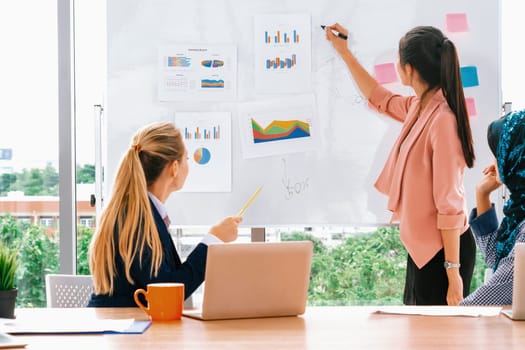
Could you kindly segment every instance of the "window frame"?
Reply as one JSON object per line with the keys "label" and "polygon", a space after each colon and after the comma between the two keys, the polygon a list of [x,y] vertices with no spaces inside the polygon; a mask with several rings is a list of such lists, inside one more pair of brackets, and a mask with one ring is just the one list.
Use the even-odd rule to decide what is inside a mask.
{"label": "window frame", "polygon": [[58,96],[59,138],[59,199],[60,235],[59,239],[60,253],[59,259],[60,265],[60,274],[76,274],[76,238],[77,234],[76,217],[76,169],[75,124],[76,116],[75,112],[74,47],[74,0],[57,0],[57,24],[58,46]]}

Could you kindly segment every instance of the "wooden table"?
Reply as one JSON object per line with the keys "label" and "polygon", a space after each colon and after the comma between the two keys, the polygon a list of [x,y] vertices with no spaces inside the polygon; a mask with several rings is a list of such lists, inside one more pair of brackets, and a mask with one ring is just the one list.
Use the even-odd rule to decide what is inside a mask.
{"label": "wooden table", "polygon": [[[199,321],[183,317],[180,321],[153,324],[144,334],[132,335],[21,335],[16,336],[28,343],[27,349],[130,349],[269,349],[458,349],[464,350],[473,349],[525,349],[525,322],[513,321],[502,315],[491,317],[443,317],[373,314],[371,307],[309,307],[304,315],[298,317],[213,321]],[[141,310],[133,308],[61,309],[43,309],[20,309],[16,311],[17,319],[22,320],[26,317],[61,317],[65,312],[76,317],[121,318],[147,319]]]}

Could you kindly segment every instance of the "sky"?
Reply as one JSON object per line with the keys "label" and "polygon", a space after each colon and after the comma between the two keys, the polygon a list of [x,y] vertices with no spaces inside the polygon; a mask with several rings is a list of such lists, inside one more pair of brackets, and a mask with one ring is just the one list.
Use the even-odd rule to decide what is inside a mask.
{"label": "sky", "polygon": [[[2,113],[0,127],[0,148],[12,148],[14,168],[40,166],[43,160],[49,160],[58,167],[58,96],[57,69],[57,0],[16,0],[18,1],[0,1],[0,37],[3,47],[0,59],[0,93],[2,104]],[[94,164],[94,104],[103,104],[105,73],[105,0],[77,0],[75,4],[76,18],[75,28],[76,52],[76,64],[77,164]],[[4,161],[0,161],[0,168],[6,165]]]}
{"label": "sky", "polygon": [[[0,58],[0,93],[2,104],[0,131],[0,148],[12,148],[15,171],[22,167],[42,166],[42,160],[48,160],[58,167],[57,43],[56,32],[56,0],[19,0],[0,2],[0,37],[3,48]],[[77,164],[94,164],[94,104],[104,104],[105,72],[105,0],[76,0],[76,37],[76,91],[77,133]],[[513,110],[525,108],[525,96],[522,82],[525,81],[525,47],[521,44],[523,32],[520,26],[525,8],[524,0],[502,0],[502,101],[513,101]],[[0,161],[0,171],[6,165],[6,161]]]}

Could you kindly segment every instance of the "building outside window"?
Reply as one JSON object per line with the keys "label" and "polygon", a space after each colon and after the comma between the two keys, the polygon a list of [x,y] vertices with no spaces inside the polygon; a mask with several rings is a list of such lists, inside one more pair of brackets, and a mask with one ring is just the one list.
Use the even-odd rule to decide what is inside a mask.
{"label": "building outside window", "polygon": [[79,224],[85,227],[90,228],[94,228],[95,224],[95,218],[93,217],[80,217],[79,222]]}
{"label": "building outside window", "polygon": [[41,217],[40,220],[40,226],[47,228],[51,228],[54,227],[54,218],[50,217]]}

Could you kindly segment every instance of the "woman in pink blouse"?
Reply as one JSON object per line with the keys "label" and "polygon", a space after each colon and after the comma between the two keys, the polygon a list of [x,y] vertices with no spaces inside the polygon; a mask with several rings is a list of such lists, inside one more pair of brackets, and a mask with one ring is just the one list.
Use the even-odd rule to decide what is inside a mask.
{"label": "woman in pink blouse", "polygon": [[404,303],[426,305],[457,305],[469,292],[475,259],[475,243],[467,221],[463,179],[465,166],[472,167],[475,159],[472,138],[463,91],[456,49],[454,45],[439,29],[427,26],[417,27],[409,31],[399,42],[399,61],[397,67],[402,83],[413,88],[416,96],[401,96],[393,93],[381,86],[361,65],[348,48],[346,40],[333,31],[347,35],[348,31],[338,24],[327,27],[326,36],[343,59],[361,92],[373,109],[403,123],[401,132],[375,185],[378,190],[388,196],[388,208],[392,213],[392,222],[399,222],[400,237],[408,252]]}

